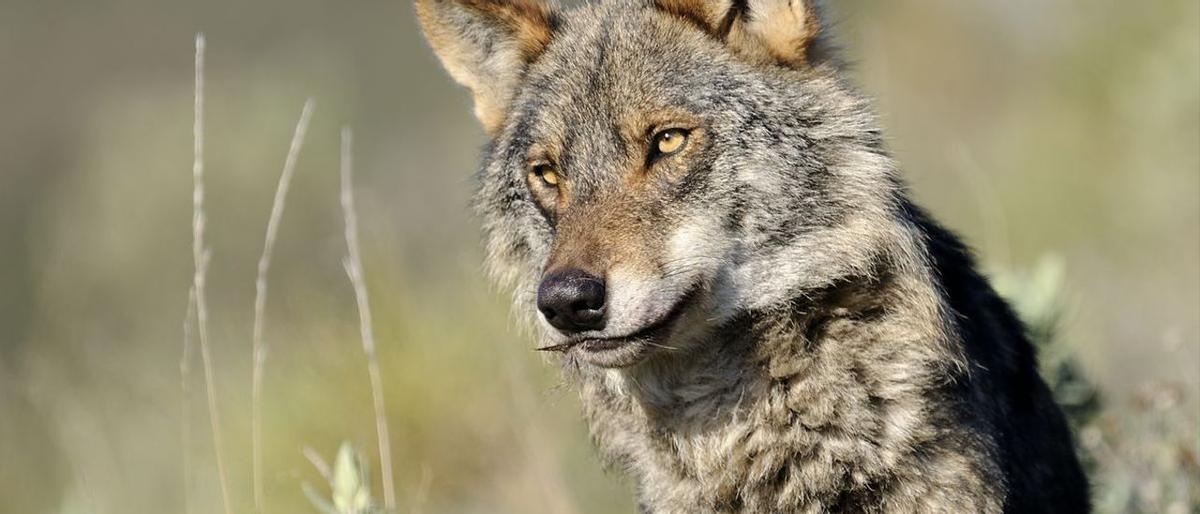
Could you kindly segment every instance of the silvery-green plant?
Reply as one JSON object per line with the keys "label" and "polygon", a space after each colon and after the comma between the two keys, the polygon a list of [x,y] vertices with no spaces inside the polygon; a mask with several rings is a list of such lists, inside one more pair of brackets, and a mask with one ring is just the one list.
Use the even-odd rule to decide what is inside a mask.
{"label": "silvery-green plant", "polygon": [[1147,379],[1130,396],[1104,401],[1095,386],[1082,371],[1077,359],[1079,349],[1069,344],[1059,331],[1068,302],[1066,297],[1065,262],[1059,255],[1050,254],[1043,257],[1029,269],[995,271],[993,282],[998,291],[1009,300],[1027,326],[1031,338],[1038,349],[1041,371],[1074,428],[1084,462],[1091,476],[1094,505],[1097,513],[1148,514],[1153,513],[1200,514],[1200,433],[1188,387],[1167,381]]}
{"label": "silvery-green plant", "polygon": [[305,455],[319,471],[328,483],[330,498],[323,497],[314,487],[307,483],[302,483],[302,489],[309,500],[319,512],[326,514],[377,514],[385,512],[371,496],[370,487],[370,475],[367,463],[359,452],[347,441],[342,441],[332,468],[314,451],[308,448],[303,451]]}
{"label": "silvery-green plant", "polygon": [[1030,338],[1037,348],[1041,373],[1076,431],[1081,429],[1094,419],[1101,406],[1101,400],[1097,387],[1085,374],[1077,359],[1078,351],[1063,335],[1060,329],[1068,303],[1065,260],[1058,254],[1045,254],[1031,267],[1024,269],[1006,269],[993,272],[993,284],[997,291],[1008,300],[1026,325]]}

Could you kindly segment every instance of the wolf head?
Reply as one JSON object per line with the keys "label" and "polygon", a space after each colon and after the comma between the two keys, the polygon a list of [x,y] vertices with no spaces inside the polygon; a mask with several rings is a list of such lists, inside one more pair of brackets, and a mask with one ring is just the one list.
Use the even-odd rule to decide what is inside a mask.
{"label": "wolf head", "polygon": [[535,0],[416,0],[417,12],[430,43],[452,76],[474,94],[476,113],[491,139],[482,162],[477,203],[485,228],[490,265],[497,277],[515,288],[519,308],[537,317],[545,345],[564,350],[575,360],[601,367],[629,367],[662,352],[684,352],[707,341],[706,333],[745,312],[770,310],[855,275],[868,274],[897,234],[898,184],[868,106],[846,81],[825,37],[819,7],[809,0],[610,0],[563,11]]}

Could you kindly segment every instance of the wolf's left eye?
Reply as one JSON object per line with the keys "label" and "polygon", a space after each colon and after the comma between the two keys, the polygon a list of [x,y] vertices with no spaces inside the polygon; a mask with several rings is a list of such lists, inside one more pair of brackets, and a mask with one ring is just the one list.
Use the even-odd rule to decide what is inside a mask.
{"label": "wolf's left eye", "polygon": [[538,179],[548,185],[553,187],[557,187],[559,180],[558,174],[550,164],[541,163],[532,166],[530,173]]}
{"label": "wolf's left eye", "polygon": [[685,147],[688,139],[688,131],[681,129],[668,129],[659,132],[654,135],[652,142],[652,152],[654,157],[668,156],[677,153]]}

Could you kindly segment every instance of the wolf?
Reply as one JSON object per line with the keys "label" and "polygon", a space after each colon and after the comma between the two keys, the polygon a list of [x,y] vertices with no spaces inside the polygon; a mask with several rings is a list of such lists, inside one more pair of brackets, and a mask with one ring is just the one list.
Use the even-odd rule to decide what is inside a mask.
{"label": "wolf", "polygon": [[475,200],[485,235],[488,265],[497,279],[513,290],[517,313],[529,317],[542,349],[558,352],[567,381],[578,391],[591,436],[605,464],[632,477],[641,511],[649,513],[781,512],[1088,513],[1089,487],[1073,449],[1069,427],[1037,372],[1035,352],[1019,320],[978,271],[967,248],[912,202],[867,100],[847,78],[846,66],[829,34],[826,10],[814,0],[606,0],[565,8],[530,0],[415,0],[415,10],[428,42],[451,76],[473,94],[475,113],[487,134]]}

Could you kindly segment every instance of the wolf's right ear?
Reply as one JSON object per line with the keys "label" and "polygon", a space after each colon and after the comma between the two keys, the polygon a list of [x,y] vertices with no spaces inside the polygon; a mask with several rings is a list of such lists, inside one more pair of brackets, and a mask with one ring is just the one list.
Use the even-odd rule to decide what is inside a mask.
{"label": "wolf's right ear", "polygon": [[475,103],[475,113],[489,135],[495,136],[501,128],[520,79],[528,65],[542,52],[551,39],[556,18],[550,7],[539,0],[415,0],[415,9],[426,38],[452,77],[473,92]]}
{"label": "wolf's right ear", "polygon": [[652,0],[659,9],[687,20],[724,42],[738,54],[757,62],[774,62],[797,68],[811,66],[824,57],[820,55],[822,27],[820,0]]}

